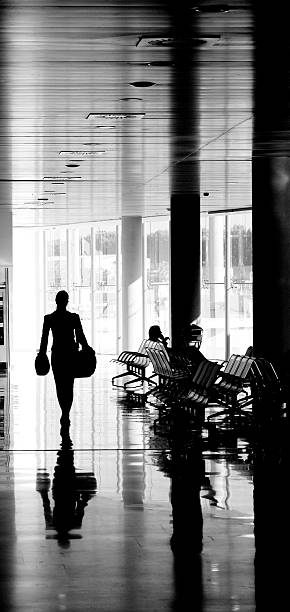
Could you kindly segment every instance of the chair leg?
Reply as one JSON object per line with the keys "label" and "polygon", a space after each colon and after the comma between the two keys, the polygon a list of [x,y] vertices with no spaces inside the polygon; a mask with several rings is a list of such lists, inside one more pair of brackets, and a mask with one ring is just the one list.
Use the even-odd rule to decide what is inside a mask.
{"label": "chair leg", "polygon": [[132,385],[136,385],[138,383],[143,383],[144,379],[142,376],[135,373],[130,373],[130,375],[136,376],[136,379],[132,380],[130,380],[124,383],[124,389],[127,389],[127,386]]}
{"label": "chair leg", "polygon": [[112,385],[118,387],[124,388],[124,385],[116,385],[114,382],[115,379],[120,378],[126,376],[133,376],[138,377],[138,375],[132,372],[129,372],[127,371],[123,373],[115,376],[112,379]]}

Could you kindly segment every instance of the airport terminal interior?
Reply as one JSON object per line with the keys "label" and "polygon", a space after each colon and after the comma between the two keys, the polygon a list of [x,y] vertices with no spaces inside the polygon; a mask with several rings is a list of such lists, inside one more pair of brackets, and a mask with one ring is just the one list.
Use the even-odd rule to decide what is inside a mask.
{"label": "airport terminal interior", "polygon": [[[192,612],[260,612],[284,609],[287,600],[289,523],[287,503],[289,452],[290,342],[290,44],[287,29],[287,3],[232,0],[226,5],[214,0],[123,0],[4,0],[0,5],[0,608],[1,612]],[[70,418],[65,420],[52,372],[36,374],[35,360],[40,347],[44,316],[55,311],[58,291],[68,292],[68,310],[79,315],[86,340],[96,353],[94,374],[76,375]],[[148,340],[150,327],[160,326],[162,340]],[[53,351],[51,333],[47,352],[50,363]],[[68,369],[63,351],[64,379]]]}

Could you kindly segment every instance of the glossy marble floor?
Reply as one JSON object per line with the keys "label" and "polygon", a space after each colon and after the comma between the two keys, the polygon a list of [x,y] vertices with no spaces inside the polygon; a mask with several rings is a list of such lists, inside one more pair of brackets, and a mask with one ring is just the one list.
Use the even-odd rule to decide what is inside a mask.
{"label": "glossy marble floor", "polygon": [[[70,430],[61,436],[59,421],[60,415],[51,373],[45,378],[35,377],[32,354],[12,355],[11,380],[1,377],[0,453],[0,611],[68,611],[131,612],[159,611],[247,612],[266,609],[263,596],[269,597],[280,588],[269,568],[279,563],[274,553],[276,539],[266,536],[271,532],[271,523],[286,512],[278,503],[284,475],[277,481],[276,467],[271,462],[265,466],[265,454],[261,455],[260,468],[255,472],[252,446],[246,438],[236,438],[233,443],[221,443],[212,447],[205,438],[193,434],[186,452],[179,442],[176,446],[165,437],[154,435],[152,427],[157,409],[124,402],[124,392],[111,387],[111,378],[117,369],[107,357],[99,358],[96,374],[90,379],[76,380]],[[275,483],[276,493],[266,491],[266,474]],[[254,548],[257,541],[261,542],[258,557]],[[256,490],[254,519],[253,484]]]}

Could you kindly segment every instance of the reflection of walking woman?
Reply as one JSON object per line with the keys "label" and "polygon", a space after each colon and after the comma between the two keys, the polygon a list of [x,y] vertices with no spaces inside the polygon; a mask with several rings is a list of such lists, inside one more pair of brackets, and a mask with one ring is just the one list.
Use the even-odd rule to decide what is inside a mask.
{"label": "reflection of walking woman", "polygon": [[76,351],[77,353],[79,343],[84,347],[88,346],[82,327],[79,315],[66,310],[69,298],[67,291],[59,291],[55,299],[57,307],[53,313],[44,316],[42,335],[39,353],[44,355],[47,350],[49,331],[51,330],[53,338],[53,342],[51,352],[51,363],[55,381],[57,397],[62,411],[61,423],[68,423],[70,410],[73,400],[74,372]]}

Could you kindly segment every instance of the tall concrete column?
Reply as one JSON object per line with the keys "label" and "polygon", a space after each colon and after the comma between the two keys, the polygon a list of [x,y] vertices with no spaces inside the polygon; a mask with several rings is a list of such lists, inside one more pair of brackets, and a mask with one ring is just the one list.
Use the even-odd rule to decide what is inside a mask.
{"label": "tall concrete column", "polygon": [[11,188],[10,183],[5,183],[1,185],[0,194],[0,267],[7,267],[12,266],[12,216],[11,209],[9,209],[11,205]]}
{"label": "tall concrete column", "polygon": [[256,41],[255,68],[255,110],[253,164],[253,328],[255,354],[263,356],[272,362],[281,374],[286,373],[286,378],[290,378],[289,360],[290,350],[290,89],[289,85],[290,53],[289,23],[286,16],[287,3],[279,0],[274,11],[271,2],[255,3],[255,37]]}
{"label": "tall concrete column", "polygon": [[178,344],[180,333],[184,327],[193,322],[198,322],[200,314],[200,191],[199,168],[199,139],[198,80],[196,56],[198,52],[193,42],[194,37],[197,33],[197,21],[192,10],[192,4],[185,0],[171,4],[172,16],[172,25],[176,44],[173,54],[174,68],[174,79],[172,85],[172,132],[173,136],[171,150],[171,242],[171,338],[173,347]]}
{"label": "tall concrete column", "polygon": [[123,350],[137,350],[143,337],[143,306],[142,253],[142,217],[122,217],[122,234],[121,241],[122,263],[122,344]]}
{"label": "tall concrete column", "polygon": [[200,314],[200,218],[199,195],[183,195],[181,194],[171,197],[171,216],[170,233],[171,255],[171,326],[172,344],[177,345],[179,336],[184,327],[194,322],[198,322]]}
{"label": "tall concrete column", "polygon": [[9,128],[9,122],[4,120],[7,116],[9,105],[7,86],[7,50],[5,46],[5,38],[6,18],[5,7],[1,2],[0,13],[0,103],[1,131],[0,144],[1,148],[0,161],[0,269],[1,299],[3,310],[3,315],[1,314],[0,364],[9,364],[9,336],[11,317],[9,317],[10,303],[9,288],[11,288],[11,276],[10,272],[12,265],[12,212],[11,207],[12,201],[12,193],[10,149]]}
{"label": "tall concrete column", "polygon": [[220,316],[221,306],[224,306],[225,296],[225,285],[224,287],[225,275],[224,248],[224,217],[216,215],[209,215],[209,278],[210,285],[209,289],[210,301],[210,313],[211,317]]}

